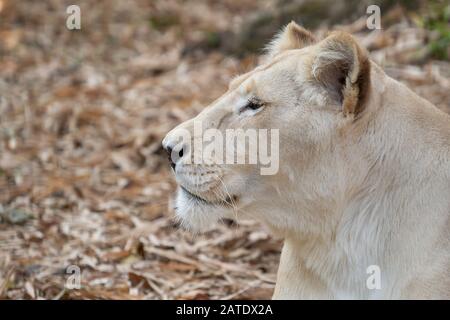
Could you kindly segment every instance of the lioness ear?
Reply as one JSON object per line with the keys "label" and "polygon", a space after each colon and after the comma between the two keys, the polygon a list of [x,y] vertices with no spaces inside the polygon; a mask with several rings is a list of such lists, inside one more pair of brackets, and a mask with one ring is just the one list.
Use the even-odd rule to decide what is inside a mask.
{"label": "lioness ear", "polygon": [[315,42],[314,36],[307,30],[303,28],[293,21],[292,21],[271,41],[267,47],[267,51],[270,57],[272,57],[286,50],[299,49],[309,45]]}
{"label": "lioness ear", "polygon": [[369,90],[370,80],[370,62],[367,52],[359,46],[355,39],[350,34],[343,32],[335,32],[318,44],[318,52],[314,60],[312,68],[312,74],[319,82],[325,86],[334,100],[342,105],[343,114],[357,114],[362,110]]}

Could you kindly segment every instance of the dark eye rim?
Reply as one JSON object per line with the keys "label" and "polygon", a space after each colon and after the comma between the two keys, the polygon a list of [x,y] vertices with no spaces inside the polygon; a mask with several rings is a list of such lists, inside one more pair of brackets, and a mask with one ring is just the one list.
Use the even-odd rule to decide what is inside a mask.
{"label": "dark eye rim", "polygon": [[247,103],[242,109],[242,111],[247,110],[251,110],[255,111],[261,109],[264,105],[265,104],[261,101],[257,99],[249,99]]}

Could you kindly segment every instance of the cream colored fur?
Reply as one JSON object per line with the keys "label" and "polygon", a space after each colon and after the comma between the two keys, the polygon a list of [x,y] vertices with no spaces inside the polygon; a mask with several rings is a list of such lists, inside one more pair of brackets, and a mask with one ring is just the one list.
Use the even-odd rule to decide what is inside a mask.
{"label": "cream colored fur", "polygon": [[[349,34],[336,33],[317,43],[297,25],[292,24],[271,44],[268,62],[250,72],[235,79],[226,93],[194,119],[182,124],[168,134],[163,143],[166,148],[174,143],[180,128],[192,130],[194,120],[202,122],[204,126],[224,130],[228,128],[280,128],[280,171],[274,176],[260,176],[258,166],[242,165],[188,165],[183,161],[189,154],[178,161],[175,171],[177,180],[184,188],[206,200],[199,202],[181,189],[177,197],[177,214],[188,229],[201,230],[223,217],[251,217],[266,224],[285,239],[274,296],[278,299],[393,299],[450,298],[450,117],[383,72],[377,65],[369,61],[365,52]],[[367,268],[375,264],[381,269],[381,289],[367,289]],[[261,111],[241,113],[237,111],[250,95],[266,102]],[[343,80],[335,77],[340,71],[344,76]]]}

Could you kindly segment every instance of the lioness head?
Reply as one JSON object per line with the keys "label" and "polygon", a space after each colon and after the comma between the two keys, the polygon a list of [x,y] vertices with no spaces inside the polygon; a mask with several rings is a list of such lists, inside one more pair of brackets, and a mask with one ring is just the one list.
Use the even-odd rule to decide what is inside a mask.
{"label": "lioness head", "polygon": [[[327,191],[322,182],[328,173],[312,170],[325,161],[333,161],[333,142],[341,136],[346,127],[353,124],[363,111],[368,92],[370,65],[367,55],[349,34],[341,32],[332,33],[325,39],[317,41],[309,32],[292,22],[269,44],[267,61],[253,70],[236,78],[230,83],[228,91],[194,118],[179,125],[164,138],[163,145],[170,155],[172,165],[179,187],[176,203],[176,211],[182,222],[189,229],[202,230],[221,218],[253,217],[268,224],[276,230],[284,230],[292,224],[298,223],[299,207],[307,208],[310,203],[325,199],[315,199],[315,195],[325,196]],[[227,150],[227,134],[244,133],[244,143],[237,141],[235,145],[246,147]],[[231,161],[217,156],[223,148],[222,156],[232,154]],[[201,161],[196,161],[196,152],[202,148]],[[219,141],[216,133],[221,133],[225,140]],[[244,153],[245,162],[236,160]],[[208,134],[208,129],[214,129],[215,135]]]}

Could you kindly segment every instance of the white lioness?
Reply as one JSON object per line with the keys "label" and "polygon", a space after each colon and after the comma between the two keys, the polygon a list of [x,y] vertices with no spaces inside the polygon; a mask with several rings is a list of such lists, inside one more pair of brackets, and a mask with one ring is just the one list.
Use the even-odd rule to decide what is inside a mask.
{"label": "white lioness", "polygon": [[[450,117],[383,72],[349,34],[341,32],[332,33],[323,40],[317,42],[309,32],[291,22],[270,45],[268,62],[233,80],[225,94],[193,119],[182,124],[170,132],[163,141],[164,148],[178,157],[171,162],[180,187],[177,198],[177,213],[185,227],[202,230],[223,217],[252,217],[266,224],[285,239],[281,257],[274,297],[278,299],[361,299],[450,298]],[[230,129],[265,128],[279,128],[279,171],[273,175],[260,175],[259,165],[191,164],[192,149],[176,146],[181,130],[193,132],[194,121],[200,121],[204,128]],[[378,276],[379,285],[371,286],[370,276]],[[380,274],[368,274],[368,270],[379,270]]]}

